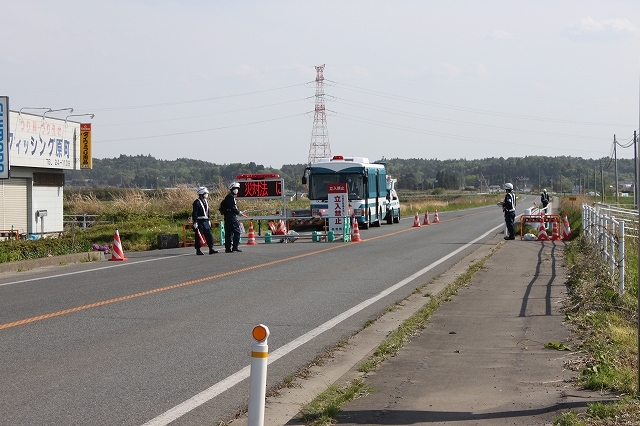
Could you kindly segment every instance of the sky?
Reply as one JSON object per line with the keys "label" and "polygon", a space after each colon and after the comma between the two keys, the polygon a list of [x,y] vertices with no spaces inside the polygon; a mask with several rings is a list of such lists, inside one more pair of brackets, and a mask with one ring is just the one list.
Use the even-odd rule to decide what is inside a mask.
{"label": "sky", "polygon": [[612,155],[614,135],[619,143],[617,158],[634,158],[633,135],[640,122],[640,1],[603,0],[471,1],[391,0],[290,0],[108,0],[24,0],[3,4],[1,14],[0,95],[9,97],[11,110],[39,114],[48,109],[61,109],[46,116],[66,119],[73,107],[73,120],[92,123],[93,158],[111,158],[126,155],[149,155],[161,159],[193,158],[220,164],[253,162],[271,167],[308,162],[312,138],[316,97],[316,66],[323,65],[327,133],[332,155],[367,157],[372,161],[385,158],[478,159],[492,157],[561,156],[600,158]]}

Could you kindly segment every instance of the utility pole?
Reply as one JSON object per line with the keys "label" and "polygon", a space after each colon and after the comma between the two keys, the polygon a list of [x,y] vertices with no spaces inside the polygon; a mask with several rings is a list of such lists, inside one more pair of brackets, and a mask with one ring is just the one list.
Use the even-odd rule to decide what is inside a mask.
{"label": "utility pole", "polygon": [[634,129],[634,166],[635,164],[634,171],[634,202],[636,206],[637,209],[638,207],[638,184],[637,186],[638,181],[637,162],[638,164],[637,155],[637,133]]}
{"label": "utility pole", "polygon": [[311,142],[308,160],[309,164],[316,161],[319,158],[327,158],[331,157],[331,151],[329,141],[326,119],[324,92],[324,81],[323,72],[325,65],[315,66],[317,73],[316,79],[315,108]]}
{"label": "utility pole", "polygon": [[619,189],[618,182],[618,178],[617,157],[617,143],[615,133],[614,136],[614,153],[615,173],[615,200],[617,205],[618,203],[618,187]]}

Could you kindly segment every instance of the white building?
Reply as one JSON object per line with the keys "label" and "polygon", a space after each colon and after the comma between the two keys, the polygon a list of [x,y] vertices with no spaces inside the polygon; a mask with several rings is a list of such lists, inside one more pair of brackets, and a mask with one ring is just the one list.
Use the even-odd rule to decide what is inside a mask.
{"label": "white building", "polygon": [[[0,156],[8,156],[8,179],[6,173],[0,181],[0,231],[16,229],[22,234],[56,233],[63,231],[63,202],[64,170],[77,170],[91,167],[90,135],[90,125],[82,125],[78,122],[46,117],[46,112],[42,115],[34,115],[21,112],[9,111],[9,131],[4,130],[4,138],[0,137]],[[81,144],[83,156],[81,162]]]}

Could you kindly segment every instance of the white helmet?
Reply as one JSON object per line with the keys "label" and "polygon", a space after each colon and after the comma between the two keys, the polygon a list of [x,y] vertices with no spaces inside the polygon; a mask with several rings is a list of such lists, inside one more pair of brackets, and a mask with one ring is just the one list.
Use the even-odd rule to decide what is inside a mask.
{"label": "white helmet", "polygon": [[507,190],[513,190],[513,185],[511,183],[507,183],[504,185],[504,189]]}
{"label": "white helmet", "polygon": [[229,190],[233,190],[235,188],[239,189],[240,188],[240,184],[238,182],[234,182],[230,184],[229,189]]}
{"label": "white helmet", "polygon": [[203,186],[197,189],[197,194],[199,195],[208,194],[209,192],[207,188]]}
{"label": "white helmet", "polygon": [[543,192],[545,193],[548,191],[545,189],[543,189]]}

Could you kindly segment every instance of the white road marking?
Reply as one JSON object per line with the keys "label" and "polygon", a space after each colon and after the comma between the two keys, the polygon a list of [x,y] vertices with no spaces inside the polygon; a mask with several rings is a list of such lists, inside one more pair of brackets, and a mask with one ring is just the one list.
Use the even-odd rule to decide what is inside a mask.
{"label": "white road marking", "polygon": [[[419,277],[502,227],[502,224],[491,229],[482,235],[457,249],[383,291],[377,295],[364,301],[321,325],[288,343],[268,355],[268,365],[293,351],[299,347],[374,303],[411,282]],[[214,398],[250,376],[250,364],[240,370],[201,392],[142,425],[143,426],[165,426],[182,416]]]}
{"label": "white road marking", "polygon": [[5,286],[12,285],[29,282],[38,281],[49,279],[87,273],[118,267],[127,266],[142,263],[155,261],[160,260],[174,259],[175,257],[186,256],[190,254],[179,254],[173,256],[150,259],[135,261],[119,262],[106,266],[88,270],[72,272],[55,275],[47,276],[36,278],[27,279],[5,283],[0,283],[0,287]]}

